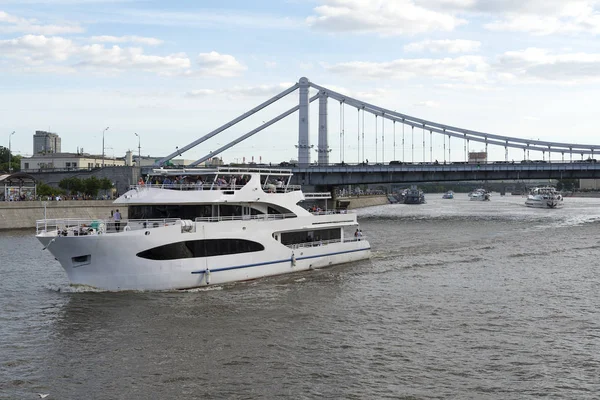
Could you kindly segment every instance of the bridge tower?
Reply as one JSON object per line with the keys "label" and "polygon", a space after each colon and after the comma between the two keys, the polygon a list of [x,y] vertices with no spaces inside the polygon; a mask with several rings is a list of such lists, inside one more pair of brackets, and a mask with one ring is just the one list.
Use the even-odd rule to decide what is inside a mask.
{"label": "bridge tower", "polygon": [[318,144],[317,153],[318,151],[318,165],[329,165],[329,154],[330,150],[328,144],[328,124],[327,103],[328,97],[326,92],[322,91],[321,90],[319,100],[319,121]]}
{"label": "bridge tower", "polygon": [[306,166],[310,165],[310,150],[313,146],[310,146],[309,127],[309,94],[310,82],[308,78],[302,77],[299,81],[299,136],[297,148],[298,148],[298,166]]}

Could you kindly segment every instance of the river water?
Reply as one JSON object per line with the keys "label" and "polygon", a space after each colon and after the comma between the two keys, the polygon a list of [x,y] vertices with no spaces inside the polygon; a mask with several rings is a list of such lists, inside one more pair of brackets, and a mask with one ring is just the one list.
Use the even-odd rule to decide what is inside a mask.
{"label": "river water", "polygon": [[70,287],[61,268],[28,231],[0,232],[0,399],[35,399],[42,392],[50,399],[284,398],[417,399],[591,399],[600,397],[600,198],[567,198],[563,210],[526,209],[523,197],[494,195],[491,202],[470,202],[465,194],[457,194],[455,200],[442,200],[440,195],[427,195],[427,204],[378,206],[359,210],[359,221],[374,250],[371,260],[310,272],[294,274],[209,289],[180,292],[86,292]]}

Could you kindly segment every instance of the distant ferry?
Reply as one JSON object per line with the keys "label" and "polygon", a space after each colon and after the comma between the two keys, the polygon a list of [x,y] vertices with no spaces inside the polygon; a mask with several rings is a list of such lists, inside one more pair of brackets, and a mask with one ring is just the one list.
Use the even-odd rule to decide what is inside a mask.
{"label": "distant ferry", "polygon": [[530,194],[527,197],[525,204],[527,207],[540,208],[562,208],[564,204],[564,198],[554,187],[548,186],[542,187],[537,187],[531,190]]}
{"label": "distant ferry", "polygon": [[490,201],[491,198],[491,194],[484,189],[477,189],[470,193],[469,194],[470,200],[473,201]]}
{"label": "distant ferry", "polygon": [[349,211],[323,210],[316,207],[309,211],[298,204],[307,199],[328,199],[330,194],[304,194],[299,187],[290,184],[291,170],[220,168],[216,170],[192,169],[158,169],[117,199],[113,204],[128,206],[128,218],[113,220],[48,219],[37,221],[37,238],[59,261],[73,284],[80,284],[108,290],[164,290],[194,288],[330,266],[365,259],[370,256],[370,245],[358,227],[357,216]]}

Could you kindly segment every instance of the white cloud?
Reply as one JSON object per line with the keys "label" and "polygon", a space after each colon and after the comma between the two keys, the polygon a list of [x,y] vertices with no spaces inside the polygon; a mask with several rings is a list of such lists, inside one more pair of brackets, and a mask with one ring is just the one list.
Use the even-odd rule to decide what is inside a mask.
{"label": "white cloud", "polygon": [[218,92],[212,89],[199,89],[197,90],[192,90],[186,93],[187,98],[188,97],[204,97],[213,95],[217,93],[219,93]]}
{"label": "white cloud", "polygon": [[342,74],[379,79],[407,79],[417,77],[422,77],[457,80],[461,81],[470,82],[482,81],[486,79],[486,73],[489,68],[488,64],[483,57],[477,56],[462,56],[454,58],[448,58],[434,59],[430,58],[412,59],[399,59],[388,62],[351,62],[339,63],[331,66],[325,65],[325,68],[332,73]]}
{"label": "white cloud", "polygon": [[114,71],[133,69],[163,73],[177,71],[182,72],[191,67],[191,62],[185,54],[173,54],[165,56],[151,55],[144,54],[143,49],[134,47],[122,48],[118,46],[106,47],[100,44],[80,46],[68,39],[57,37],[46,37],[42,35],[26,35],[19,38],[4,40],[0,40],[0,57],[12,58],[23,64],[14,66],[25,71],[52,72],[72,72],[85,68],[103,69]]}
{"label": "white cloud", "polygon": [[163,43],[163,40],[157,39],[158,38],[135,36],[136,35],[128,36],[121,36],[119,37],[115,36],[104,35],[100,36],[93,36],[89,39],[93,42],[106,43],[135,43],[148,45],[153,46],[159,45]]}
{"label": "white cloud", "polygon": [[494,70],[498,72],[499,76],[507,81],[512,81],[532,83],[537,83],[541,82],[548,83],[573,84],[588,82],[600,82],[600,53],[569,53],[557,54],[545,49],[533,48],[523,50],[505,52],[494,65]]}
{"label": "white cloud", "polygon": [[427,101],[420,101],[413,104],[414,106],[418,106],[430,108],[434,108],[439,107],[440,104],[438,102],[430,100],[425,100]]}
{"label": "white cloud", "polygon": [[28,63],[39,63],[49,60],[58,61],[62,61],[66,60],[77,51],[76,47],[71,40],[58,37],[49,37],[33,35],[26,35],[19,38],[4,40],[0,40],[0,57],[4,56],[16,58]]}
{"label": "white cloud", "polygon": [[232,77],[237,76],[247,69],[247,68],[238,61],[232,55],[222,54],[215,51],[208,53],[200,53],[197,58],[197,62],[199,69],[191,74],[199,74],[207,76]]}
{"label": "white cloud", "polygon": [[0,10],[0,32],[12,33],[13,32],[20,32],[30,34],[50,35],[65,34],[80,33],[85,30],[77,24],[71,23],[67,23],[63,25],[46,25],[40,24],[36,19],[27,19],[15,16]]}
{"label": "white cloud", "polygon": [[165,72],[176,70],[183,70],[190,67],[191,63],[188,57],[184,54],[172,54],[167,56],[145,55],[142,48],[122,48],[116,45],[108,48],[98,44],[82,46],[77,53],[82,58],[78,65],[88,67],[105,68],[118,70],[129,69],[141,69],[146,71]]}
{"label": "white cloud", "polygon": [[189,91],[186,94],[187,97],[201,97],[218,94],[221,95],[226,95],[232,97],[244,97],[257,96],[262,97],[269,96],[273,96],[294,85],[295,83],[285,82],[280,84],[268,85],[244,86],[236,86],[229,88],[217,90],[211,89],[201,89]]}
{"label": "white cloud", "polygon": [[428,51],[434,53],[444,52],[445,53],[465,53],[478,51],[482,42],[470,40],[425,40],[423,41],[410,43],[404,46],[404,50],[410,52],[423,52]]}
{"label": "white cloud", "polygon": [[265,67],[270,69],[275,68],[277,67],[277,63],[272,61],[266,61],[265,63]]}
{"label": "white cloud", "polygon": [[458,26],[467,22],[450,14],[432,10],[416,4],[415,0],[397,0],[393,1],[379,0],[320,0],[321,5],[314,9],[315,15],[308,17],[307,22],[313,29],[331,32],[355,32],[359,33],[374,32],[386,36],[420,33],[434,31],[452,31]]}

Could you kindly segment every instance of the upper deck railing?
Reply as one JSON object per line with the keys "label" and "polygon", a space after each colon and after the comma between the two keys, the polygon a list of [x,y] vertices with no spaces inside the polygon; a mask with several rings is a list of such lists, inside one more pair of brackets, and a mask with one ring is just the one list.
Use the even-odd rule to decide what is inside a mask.
{"label": "upper deck railing", "polygon": [[[148,183],[138,184],[129,186],[129,190],[136,190],[140,191],[148,188],[187,191],[202,191],[213,190],[231,192],[225,194],[233,194],[234,191],[238,191],[246,185],[228,184],[215,184],[210,182],[208,183],[186,183],[182,184],[178,183],[162,183],[156,184]],[[268,193],[287,193],[301,190],[301,185],[284,185],[278,186],[275,184],[263,184],[263,190]]]}

